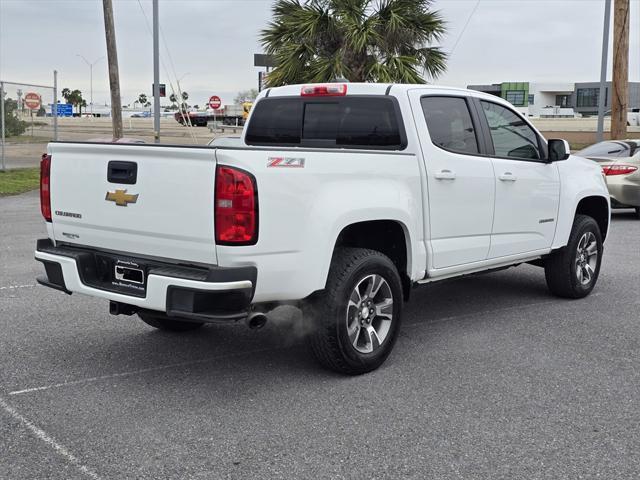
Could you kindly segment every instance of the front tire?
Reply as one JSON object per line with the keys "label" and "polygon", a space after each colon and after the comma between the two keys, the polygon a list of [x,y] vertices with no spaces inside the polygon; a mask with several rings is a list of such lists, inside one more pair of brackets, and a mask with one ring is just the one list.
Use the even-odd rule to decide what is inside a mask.
{"label": "front tire", "polygon": [[545,261],[545,276],[549,290],[555,295],[560,297],[577,299],[589,295],[597,282],[601,264],[603,248],[601,233],[597,222],[591,217],[583,215],[576,215],[567,246],[552,253]]}
{"label": "front tire", "polygon": [[326,288],[323,293],[307,303],[304,309],[306,315],[312,318],[315,328],[309,339],[311,348],[316,358],[324,367],[343,374],[358,375],[377,369],[387,358],[394,346],[400,326],[403,300],[401,280],[396,267],[390,259],[381,253],[373,250],[353,248],[340,248],[335,251],[330,270]]}
{"label": "front tire", "polygon": [[201,322],[181,321],[170,318],[165,314],[161,312],[142,311],[138,311],[138,315],[144,323],[160,330],[175,332],[183,332],[195,330],[200,328],[205,324]]}

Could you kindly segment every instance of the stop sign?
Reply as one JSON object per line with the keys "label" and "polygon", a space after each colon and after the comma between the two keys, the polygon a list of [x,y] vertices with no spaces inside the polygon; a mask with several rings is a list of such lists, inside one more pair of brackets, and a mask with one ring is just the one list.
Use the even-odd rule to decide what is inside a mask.
{"label": "stop sign", "polygon": [[25,95],[24,104],[30,109],[34,110],[39,109],[41,104],[41,100],[40,96],[36,93],[32,92],[30,92]]}
{"label": "stop sign", "polygon": [[214,95],[210,97],[209,102],[209,107],[212,109],[216,110],[220,108],[222,104],[221,101],[220,97]]}

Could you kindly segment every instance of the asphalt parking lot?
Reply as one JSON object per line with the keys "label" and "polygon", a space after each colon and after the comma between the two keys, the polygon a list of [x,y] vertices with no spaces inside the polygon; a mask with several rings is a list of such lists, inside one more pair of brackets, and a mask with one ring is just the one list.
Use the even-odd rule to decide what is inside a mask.
{"label": "asphalt parking lot", "polygon": [[45,231],[40,218],[37,191],[0,200],[0,479],[140,478],[441,478],[638,478],[640,465],[640,222],[627,212],[615,213],[598,286],[590,297],[577,301],[558,300],[547,293],[542,269],[526,266],[417,289],[406,310],[403,328],[394,352],[379,371],[360,377],[342,377],[320,369],[309,355],[295,325],[299,318],[293,309],[279,309],[275,321],[260,331],[250,331],[243,325],[209,326],[197,332],[177,335],[157,332],[134,317],[110,317],[105,301],[57,292],[34,284],[42,266],[33,260],[34,243]]}

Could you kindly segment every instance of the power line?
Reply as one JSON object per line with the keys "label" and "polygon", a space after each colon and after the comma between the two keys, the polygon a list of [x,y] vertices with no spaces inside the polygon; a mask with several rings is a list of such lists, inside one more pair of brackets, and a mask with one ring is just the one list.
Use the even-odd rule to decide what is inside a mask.
{"label": "power line", "polygon": [[477,1],[466,22],[463,27],[454,44],[449,54],[450,59],[451,58],[462,37],[465,32],[468,25],[469,25],[470,21],[478,8],[479,5],[481,0],[477,0]]}

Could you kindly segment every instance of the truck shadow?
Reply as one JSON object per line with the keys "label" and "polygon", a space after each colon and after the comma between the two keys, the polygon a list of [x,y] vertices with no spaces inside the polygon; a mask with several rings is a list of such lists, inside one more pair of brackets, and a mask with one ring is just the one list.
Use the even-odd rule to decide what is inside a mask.
{"label": "truck shadow", "polygon": [[[178,334],[153,330],[134,317],[109,317],[108,322],[117,322],[106,332],[87,331],[86,336],[106,334],[99,347],[93,342],[78,341],[74,346],[74,355],[65,359],[64,365],[68,371],[83,372],[83,364],[92,364],[98,371],[96,376],[118,374],[118,382],[135,383],[141,380],[148,384],[164,383],[170,380],[183,382],[182,377],[189,377],[188,383],[196,385],[213,384],[221,378],[236,375],[245,380],[262,376],[295,379],[301,376],[323,378],[333,377],[346,378],[321,369],[312,357],[304,339],[312,329],[297,308],[280,307],[272,313],[270,320],[262,330],[250,330],[242,323],[231,325],[208,325],[197,331]],[[417,353],[415,344],[407,345],[403,338],[416,332],[407,333],[407,329],[422,328],[429,330],[431,323],[440,323],[439,330],[450,328],[452,335],[474,322],[474,316],[514,307],[513,312],[501,313],[502,321],[518,322],[523,321],[517,310],[518,305],[555,301],[546,290],[543,271],[539,268],[529,266],[518,269],[471,277],[419,288],[412,292],[412,301],[404,306],[404,324],[399,343],[393,356],[394,364]],[[42,351],[43,359],[50,358],[56,364],[57,348],[52,345]],[[420,350],[429,349],[429,332],[422,336],[428,345],[420,344]],[[456,317],[465,317],[464,326],[455,321]]]}
{"label": "truck shadow", "polygon": [[630,209],[622,209],[620,210],[612,210],[611,217],[612,221],[627,221],[636,222],[640,223],[640,221],[636,215],[635,211]]}

